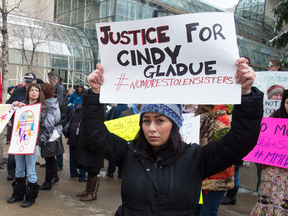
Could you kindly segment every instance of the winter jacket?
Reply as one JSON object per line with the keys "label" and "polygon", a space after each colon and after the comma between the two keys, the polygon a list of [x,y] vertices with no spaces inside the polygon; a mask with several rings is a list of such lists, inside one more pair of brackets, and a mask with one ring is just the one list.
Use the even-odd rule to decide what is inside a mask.
{"label": "winter jacket", "polygon": [[20,102],[25,100],[26,89],[25,86],[22,86],[22,87],[15,89],[11,96],[6,102],[6,104],[11,104],[15,101],[19,101]]}
{"label": "winter jacket", "polygon": [[[67,144],[72,146],[76,146],[77,141],[77,137],[76,132],[77,128],[80,127],[80,123],[82,116],[82,103],[80,103],[73,107],[72,109],[69,113],[67,117],[67,121],[69,121],[73,113],[74,112],[73,118],[72,119],[70,123],[69,134],[69,135],[68,139]],[[75,113],[74,111],[75,110]]]}
{"label": "winter jacket", "polygon": [[99,103],[99,95],[95,94],[90,90],[86,92],[83,99],[82,118],[84,136],[89,145],[105,158],[119,167],[122,171],[122,183],[121,188],[122,204],[117,210],[116,215],[135,216],[143,215],[152,216],[152,215],[167,216],[192,215],[195,208],[198,204],[202,181],[209,176],[217,173],[232,165],[237,161],[241,159],[249,153],[257,143],[263,114],[263,93],[254,87],[251,93],[242,97],[242,105],[234,105],[233,114],[233,119],[231,129],[224,137],[205,146],[201,146],[196,144],[188,145],[187,143],[183,154],[175,163],[164,166],[160,166],[151,158],[137,160],[134,155],[137,148],[132,142],[128,142],[121,138],[109,132],[104,124],[104,105]]}
{"label": "winter jacket", "polygon": [[[203,113],[200,116],[200,146],[204,146],[211,142],[218,140],[229,132],[231,125],[230,126],[231,121],[228,115],[232,113],[232,105],[215,105],[212,111]],[[202,186],[203,190],[215,191],[230,190],[234,187],[234,167],[233,165],[223,171],[207,178],[203,181]]]}
{"label": "winter jacket", "polygon": [[[130,108],[125,104],[118,104],[116,107],[114,106],[111,108],[107,114],[107,118],[108,120],[115,119],[119,118],[122,112],[127,110]],[[115,112],[113,118],[112,115],[113,111],[115,108]]]}
{"label": "winter jacket", "polygon": [[80,94],[80,96],[77,90],[71,94],[69,99],[67,101],[67,105],[70,110],[77,104],[80,103],[82,103],[83,94]]}
{"label": "winter jacket", "polygon": [[58,95],[59,109],[60,109],[61,117],[61,123],[63,127],[64,127],[66,123],[67,111],[67,106],[66,89],[64,87],[59,81],[54,87],[55,94]]}
{"label": "winter jacket", "polygon": [[59,105],[57,98],[57,95],[46,100],[47,106],[48,109],[47,114],[42,124],[41,125],[40,131],[40,135],[39,139],[41,143],[43,143],[48,140],[49,140],[53,133],[54,128],[58,132],[59,136],[62,134],[61,114],[60,112]]}

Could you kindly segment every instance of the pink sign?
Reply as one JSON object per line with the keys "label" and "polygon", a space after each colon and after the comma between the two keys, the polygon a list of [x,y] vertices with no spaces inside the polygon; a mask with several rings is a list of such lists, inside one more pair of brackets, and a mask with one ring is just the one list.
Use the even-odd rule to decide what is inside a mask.
{"label": "pink sign", "polygon": [[244,160],[264,164],[284,168],[288,168],[288,119],[276,118],[270,118],[264,117],[262,121],[261,130],[257,144],[251,152],[247,156],[242,159]]}

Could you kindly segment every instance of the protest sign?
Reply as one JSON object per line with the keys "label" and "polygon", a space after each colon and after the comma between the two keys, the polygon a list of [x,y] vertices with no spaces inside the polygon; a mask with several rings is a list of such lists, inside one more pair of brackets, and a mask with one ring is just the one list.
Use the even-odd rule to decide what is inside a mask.
{"label": "protest sign", "polygon": [[268,118],[264,117],[262,121],[261,130],[257,144],[251,152],[247,156],[242,159],[244,160],[273,166],[285,168],[288,168],[288,141],[287,136],[288,138],[288,119],[274,118]]}
{"label": "protest sign", "polygon": [[268,117],[275,111],[280,108],[281,100],[265,100],[263,101],[264,103],[264,111],[263,115],[264,117]]}
{"label": "protest sign", "polygon": [[270,86],[275,85],[277,84],[282,86],[286,89],[288,89],[288,72],[286,71],[278,71],[274,72],[268,71],[265,71],[261,72],[256,72],[256,77],[253,86],[255,86],[256,87],[266,95],[267,95],[267,91]]}
{"label": "protest sign", "polygon": [[16,107],[13,107],[12,104],[6,104],[8,105],[2,104],[0,106],[0,132],[1,134],[3,130],[12,116],[14,112],[16,109]]}
{"label": "protest sign", "polygon": [[[124,139],[128,141],[134,139],[140,128],[139,125],[139,114],[135,115],[132,115],[125,117],[115,119],[104,122],[104,123],[109,131]],[[194,117],[190,114],[184,114],[184,121],[182,126],[180,129],[180,133],[184,142],[191,143],[199,143],[199,136],[200,120],[200,116]]]}
{"label": "protest sign", "polygon": [[194,116],[193,114],[183,114],[183,117],[184,119],[182,127],[180,129],[180,133],[184,142],[189,143],[194,143],[199,144],[200,140],[199,138],[200,134],[199,132],[200,128],[200,115],[195,117]]}
{"label": "protest sign", "polygon": [[135,115],[132,115],[125,117],[115,119],[104,122],[104,123],[109,131],[124,139],[128,141],[134,139],[139,130],[139,114]]}
{"label": "protest sign", "polygon": [[8,150],[8,154],[31,155],[33,155],[35,150],[36,145],[38,136],[39,124],[40,121],[41,103],[30,105],[26,105],[21,108],[17,109],[14,116],[14,120],[10,145]]}
{"label": "protest sign", "polygon": [[[123,22],[96,23],[97,33],[101,62],[105,70],[104,74],[105,80],[101,88],[100,103],[142,103],[215,104],[241,104],[241,85],[235,83],[235,73],[237,69],[234,62],[239,58],[233,13],[220,13],[197,13]],[[188,98],[187,96],[184,92],[190,93]]]}

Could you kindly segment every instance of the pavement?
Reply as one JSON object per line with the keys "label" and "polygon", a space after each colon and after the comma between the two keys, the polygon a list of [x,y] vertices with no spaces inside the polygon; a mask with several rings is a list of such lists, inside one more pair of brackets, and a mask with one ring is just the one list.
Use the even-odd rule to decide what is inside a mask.
{"label": "pavement", "polygon": [[[7,170],[0,170],[0,205],[1,207],[0,216],[20,216],[25,215],[36,216],[61,215],[78,216],[76,215],[87,216],[93,215],[100,216],[110,216],[114,215],[118,207],[121,203],[121,197],[120,192],[121,188],[121,180],[117,178],[116,171],[113,179],[105,176],[108,165],[108,163],[105,159],[104,167],[101,171],[100,176],[100,186],[97,194],[98,198],[97,200],[88,202],[81,202],[80,198],[76,197],[76,194],[85,190],[86,183],[78,182],[78,178],[70,178],[69,165],[69,147],[66,145],[67,141],[64,137],[63,141],[65,152],[63,156],[64,164],[63,170],[58,172],[60,178],[59,182],[53,185],[51,191],[40,191],[35,203],[30,208],[23,208],[20,201],[15,203],[11,204],[6,201],[12,194],[12,181],[7,181]],[[239,192],[237,195],[237,201],[236,205],[230,206],[225,206],[221,205],[218,214],[220,216],[248,216],[250,213],[257,200],[257,195],[255,192],[240,188]],[[36,167],[36,171],[38,176],[38,184],[42,184],[44,182],[45,174],[45,168]],[[4,158],[7,158],[8,145],[4,145]],[[41,163],[41,164],[45,162],[43,158],[41,158],[39,153],[37,161]],[[240,185],[241,183],[241,175],[240,177]]]}

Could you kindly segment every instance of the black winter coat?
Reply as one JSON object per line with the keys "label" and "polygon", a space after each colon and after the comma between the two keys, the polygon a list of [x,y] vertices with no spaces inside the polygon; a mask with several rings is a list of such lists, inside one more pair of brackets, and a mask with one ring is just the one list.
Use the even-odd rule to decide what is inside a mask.
{"label": "black winter coat", "polygon": [[82,116],[84,136],[89,145],[105,158],[112,162],[122,170],[122,182],[121,189],[122,203],[115,215],[121,215],[138,216],[145,215],[150,216],[154,215],[165,216],[193,215],[193,211],[197,205],[199,200],[202,181],[206,178],[223,170],[241,159],[251,151],[257,142],[259,134],[263,112],[263,93],[255,88],[253,88],[251,93],[242,97],[242,105],[234,105],[233,114],[233,119],[230,132],[221,139],[210,143],[205,146],[200,146],[196,144],[189,145],[185,150],[183,154],[175,163],[165,166],[160,166],[151,158],[137,160],[134,155],[136,147],[132,142],[128,142],[117,136],[109,132],[103,123],[104,119],[103,110],[105,105],[99,104],[99,96],[89,91],[83,95],[83,110]]}
{"label": "black winter coat", "polygon": [[58,96],[59,106],[61,114],[61,119],[62,127],[64,127],[66,123],[67,112],[68,106],[67,108],[67,103],[66,92],[67,92],[63,85],[59,82],[58,81],[54,87],[55,94],[59,95]]}
{"label": "black winter coat", "polygon": [[[77,141],[77,137],[76,132],[77,128],[80,126],[79,124],[81,120],[82,116],[82,103],[80,103],[78,104],[72,108],[67,117],[67,121],[69,121],[72,115],[73,115],[71,122],[70,121],[69,136],[67,142],[67,144],[72,146],[76,146]],[[74,112],[74,116],[73,113],[73,111]],[[74,111],[75,110],[75,113]]]}

